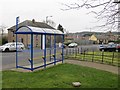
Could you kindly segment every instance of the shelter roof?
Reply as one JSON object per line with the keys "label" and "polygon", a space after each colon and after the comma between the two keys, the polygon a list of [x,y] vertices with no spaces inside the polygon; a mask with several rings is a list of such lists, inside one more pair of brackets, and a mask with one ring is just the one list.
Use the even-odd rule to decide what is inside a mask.
{"label": "shelter roof", "polygon": [[22,26],[20,27],[19,27],[17,31],[16,30],[15,34],[56,34],[60,35],[65,34],[63,32],[59,30],[46,28],[42,28],[30,26]]}

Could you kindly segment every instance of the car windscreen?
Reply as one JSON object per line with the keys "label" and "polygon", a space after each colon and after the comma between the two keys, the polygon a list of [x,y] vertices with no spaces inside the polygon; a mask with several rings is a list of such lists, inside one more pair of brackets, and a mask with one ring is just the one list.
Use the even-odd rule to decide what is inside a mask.
{"label": "car windscreen", "polygon": [[12,44],[10,43],[6,43],[8,44],[4,44],[4,46],[8,46]]}

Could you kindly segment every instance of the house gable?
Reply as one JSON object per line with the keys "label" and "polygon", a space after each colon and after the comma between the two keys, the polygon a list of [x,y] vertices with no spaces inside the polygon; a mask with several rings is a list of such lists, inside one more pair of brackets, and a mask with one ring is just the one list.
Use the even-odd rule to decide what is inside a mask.
{"label": "house gable", "polygon": [[95,35],[92,35],[89,39],[89,40],[96,41],[97,41],[97,39]]}

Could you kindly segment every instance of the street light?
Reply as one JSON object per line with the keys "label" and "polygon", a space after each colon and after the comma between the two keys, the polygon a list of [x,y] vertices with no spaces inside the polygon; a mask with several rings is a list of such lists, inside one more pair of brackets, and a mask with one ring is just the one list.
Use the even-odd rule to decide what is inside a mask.
{"label": "street light", "polygon": [[51,16],[46,16],[46,25],[48,23],[47,19],[49,18],[47,17],[53,17]]}

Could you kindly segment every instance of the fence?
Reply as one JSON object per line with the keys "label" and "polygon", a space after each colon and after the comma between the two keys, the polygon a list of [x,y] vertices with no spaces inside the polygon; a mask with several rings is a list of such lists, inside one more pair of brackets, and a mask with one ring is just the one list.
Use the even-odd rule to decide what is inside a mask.
{"label": "fence", "polygon": [[85,61],[97,62],[102,63],[109,64],[113,65],[120,66],[119,64],[119,60],[120,56],[119,55],[120,53],[118,52],[107,52],[95,50],[85,49],[84,50],[81,48],[66,48],[65,54],[65,58],[74,59]]}

